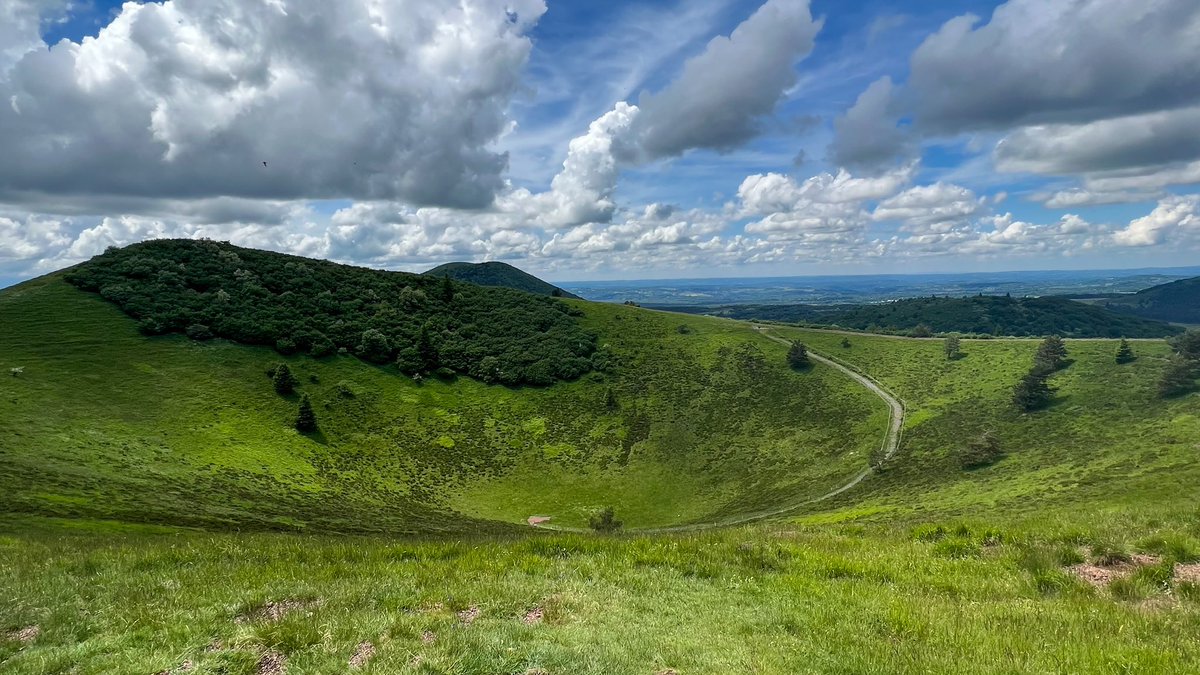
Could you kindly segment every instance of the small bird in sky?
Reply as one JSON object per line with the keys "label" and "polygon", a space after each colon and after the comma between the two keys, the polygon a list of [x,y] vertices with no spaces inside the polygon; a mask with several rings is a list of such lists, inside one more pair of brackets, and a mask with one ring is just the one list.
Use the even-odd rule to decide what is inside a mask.
{"label": "small bird in sky", "polygon": [[264,167],[266,167],[268,166],[268,162],[267,161],[263,161],[262,163]]}

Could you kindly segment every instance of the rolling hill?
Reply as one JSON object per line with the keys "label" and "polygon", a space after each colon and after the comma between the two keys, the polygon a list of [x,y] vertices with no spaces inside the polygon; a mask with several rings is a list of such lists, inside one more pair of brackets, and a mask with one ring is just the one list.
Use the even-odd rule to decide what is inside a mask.
{"label": "rolling hill", "polygon": [[1149,319],[1191,325],[1200,325],[1200,277],[1155,286],[1132,294],[1100,299],[1097,304],[1113,311]]}
{"label": "rolling hill", "polygon": [[1053,334],[1079,338],[1160,338],[1182,333],[1181,328],[1148,318],[1134,317],[1059,297],[1015,298],[1003,296],[976,296],[961,298],[918,298],[868,305],[773,305],[673,306],[665,309],[737,319],[830,326],[870,332],[905,333],[923,325],[934,332],[1000,336],[1040,336]]}
{"label": "rolling hill", "polygon": [[[0,671],[22,674],[53,672],[307,673],[311,672],[492,673],[966,672],[1192,672],[1200,662],[1200,461],[1200,395],[1161,400],[1154,389],[1172,353],[1165,340],[1134,341],[1135,361],[1118,365],[1111,339],[1067,340],[1071,364],[1053,376],[1054,402],[1044,411],[1023,414],[1010,403],[1012,386],[1030,366],[1038,341],[1023,339],[962,340],[962,358],[947,361],[940,341],[750,324],[453,284],[459,302],[504,298],[515,312],[554,312],[603,354],[586,373],[541,385],[489,383],[469,371],[417,378],[352,348],[318,356],[268,340],[191,339],[186,328],[207,306],[159,275],[121,268],[116,256],[97,261],[129,290],[92,292],[77,268],[0,290],[0,598]],[[795,371],[784,363],[790,339],[870,379],[904,403],[901,451],[853,487],[817,502],[875,462],[890,412],[878,395],[826,361]],[[273,296],[286,295],[265,269],[323,269],[317,262],[238,250],[241,268]],[[614,506],[628,534],[603,537],[575,531],[601,506]],[[994,464],[965,470],[962,454],[985,435],[1002,451]],[[312,400],[319,427],[307,435],[292,428],[301,395]],[[368,271],[340,270],[335,298],[354,298]],[[295,393],[279,394],[265,373],[284,362],[296,376]],[[429,279],[427,324],[454,312],[434,297],[443,282]],[[368,313],[368,324],[412,279],[400,275]],[[528,527],[529,516],[549,516],[562,533]],[[158,304],[163,293],[184,298],[177,316]],[[267,315],[296,301],[258,296]],[[168,289],[139,292],[147,279]]]}
{"label": "rolling hill", "polygon": [[577,296],[506,263],[495,261],[481,263],[452,262],[441,265],[424,273],[428,276],[439,277],[449,277],[456,280],[484,286],[510,288],[535,294],[572,299],[581,299]]}

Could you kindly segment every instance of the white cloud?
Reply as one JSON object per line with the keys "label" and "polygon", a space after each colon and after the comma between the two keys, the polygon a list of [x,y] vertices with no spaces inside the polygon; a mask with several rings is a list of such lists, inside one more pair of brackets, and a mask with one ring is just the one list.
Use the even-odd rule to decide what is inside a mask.
{"label": "white cloud", "polygon": [[1173,196],[1160,201],[1154,211],[1146,216],[1133,221],[1125,228],[1113,234],[1113,239],[1118,245],[1129,247],[1135,247],[1159,245],[1167,242],[1182,234],[1200,234],[1200,196],[1194,194],[1188,196]]}
{"label": "white cloud", "polygon": [[983,201],[969,189],[956,185],[938,182],[934,184],[914,187],[879,204],[871,216],[877,221],[902,221],[906,229],[916,232],[946,232],[986,209]]}
{"label": "white cloud", "polygon": [[57,195],[120,195],[183,199],[224,196],[277,199],[328,198],[401,199],[418,204],[483,206],[502,188],[506,157],[488,148],[510,125],[505,111],[532,46],[525,33],[546,9],[542,0],[465,0],[453,4],[428,0],[282,0],[278,3],[174,0],[162,3],[126,4],[99,36],[24,53],[0,81],[0,141],[7,157],[0,165],[0,198],[24,192]]}

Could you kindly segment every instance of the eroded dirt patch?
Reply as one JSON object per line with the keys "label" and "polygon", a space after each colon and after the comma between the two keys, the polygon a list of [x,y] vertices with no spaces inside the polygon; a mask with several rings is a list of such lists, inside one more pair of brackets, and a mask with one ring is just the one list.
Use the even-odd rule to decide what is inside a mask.
{"label": "eroded dirt patch", "polygon": [[426,645],[433,644],[436,640],[436,635],[431,631],[423,631],[421,638],[421,642]]}
{"label": "eroded dirt patch", "polygon": [[1105,587],[1115,580],[1129,575],[1132,571],[1132,566],[1119,567],[1115,566],[1104,567],[1090,564],[1078,564],[1066,568],[1070,572],[1082,580],[1096,587]]}
{"label": "eroded dirt patch", "polygon": [[544,612],[541,607],[536,607],[525,614],[522,621],[526,626],[540,624],[543,620],[544,616]]}
{"label": "eroded dirt patch", "polygon": [[18,642],[24,645],[31,643],[37,639],[41,633],[40,627],[36,625],[31,625],[8,633],[7,639]]}
{"label": "eroded dirt patch", "polygon": [[306,601],[289,599],[285,600],[268,602],[253,611],[235,618],[235,623],[242,624],[254,621],[277,622],[281,620],[288,614],[292,612],[306,609],[320,604],[315,601]]}
{"label": "eroded dirt patch", "polygon": [[457,613],[458,621],[465,626],[470,625],[481,616],[481,611],[478,606],[473,605],[468,608]]}
{"label": "eroded dirt patch", "polygon": [[1180,582],[1200,584],[1200,563],[1193,563],[1191,564],[1177,564],[1175,568],[1175,579]]}
{"label": "eroded dirt patch", "polygon": [[544,516],[530,516],[527,521],[530,526],[537,527],[549,523],[552,519],[552,517]]}
{"label": "eroded dirt patch", "polygon": [[376,649],[373,643],[369,642],[362,642],[356,648],[356,652],[350,657],[348,665],[355,670],[363,667],[375,656]]}
{"label": "eroded dirt patch", "polygon": [[257,664],[257,675],[285,675],[287,670],[286,662],[287,662],[286,656],[276,651],[268,651],[262,655]]}

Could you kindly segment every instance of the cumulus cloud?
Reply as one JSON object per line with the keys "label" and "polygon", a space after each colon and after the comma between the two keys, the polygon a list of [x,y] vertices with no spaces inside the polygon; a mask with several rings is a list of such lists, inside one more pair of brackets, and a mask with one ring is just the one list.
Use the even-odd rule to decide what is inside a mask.
{"label": "cumulus cloud", "polygon": [[984,200],[979,198],[969,189],[956,185],[939,182],[931,185],[914,187],[880,203],[871,216],[877,221],[902,221],[907,230],[919,232],[946,232],[985,209]]}
{"label": "cumulus cloud", "polygon": [[1200,196],[1195,195],[1173,196],[1160,201],[1152,213],[1133,221],[1126,227],[1114,233],[1113,238],[1118,245],[1129,247],[1139,247],[1163,244],[1179,235],[1200,233]]}
{"label": "cumulus cloud", "polygon": [[1049,208],[1057,209],[1139,202],[1155,199],[1162,194],[1158,192],[1136,191],[1100,191],[1082,188],[1074,188],[1055,192],[1037,193],[1031,198]]}
{"label": "cumulus cloud", "polygon": [[995,152],[1002,169],[1063,174],[1149,166],[1200,158],[1200,147],[1193,132],[1200,95],[1200,69],[1194,65],[1200,49],[1200,5],[1190,0],[1053,0],[1010,0],[997,8],[985,24],[975,15],[957,16],[925,40],[911,56],[909,79],[898,89],[877,81],[839,122],[838,137],[832,147],[835,156],[865,164],[886,162],[902,148],[896,119],[912,119],[911,132],[922,139],[978,132],[1014,132]]}
{"label": "cumulus cloud", "polygon": [[702,148],[726,151],[739,146],[759,133],[761,119],[772,112],[787,90],[796,83],[795,64],[812,51],[821,22],[813,20],[808,0],[769,0],[749,18],[737,27],[729,37],[715,37],[702,53],[686,62],[680,76],[658,93],[644,93],[637,102],[642,111],[633,130],[633,138],[623,150],[628,154],[654,158],[677,156],[688,150]]}
{"label": "cumulus cloud", "polygon": [[542,0],[465,0],[453,4],[426,0],[281,0],[274,2],[172,0],[164,3],[125,4],[116,18],[95,37],[24,52],[0,80],[0,142],[7,154],[0,166],[0,197],[24,193],[192,198],[226,196],[265,199],[331,198],[402,199],[416,204],[484,207],[501,187],[507,157],[488,148],[510,126],[505,111],[531,47],[526,31],[546,9]]}
{"label": "cumulus cloud", "polygon": [[830,148],[831,157],[838,165],[868,170],[891,163],[895,158],[911,154],[913,144],[906,131],[899,128],[899,114],[896,109],[895,87],[890,77],[884,77],[874,82],[860,95],[852,108],[834,120],[835,138]]}

